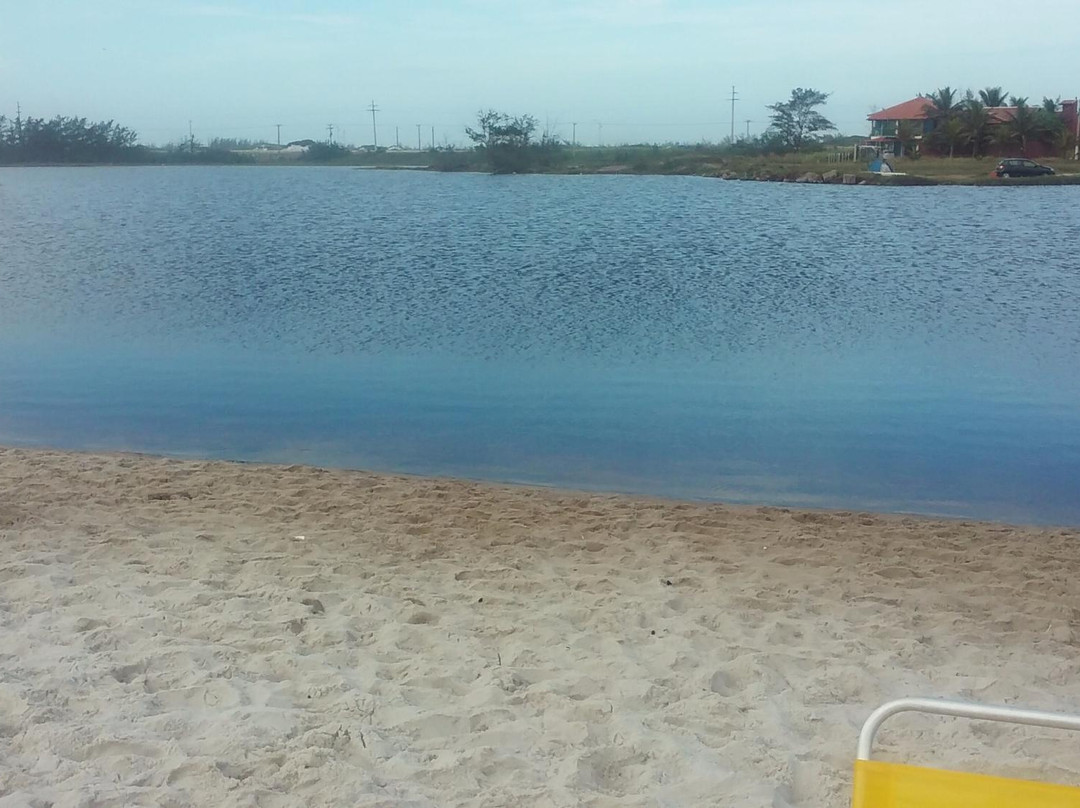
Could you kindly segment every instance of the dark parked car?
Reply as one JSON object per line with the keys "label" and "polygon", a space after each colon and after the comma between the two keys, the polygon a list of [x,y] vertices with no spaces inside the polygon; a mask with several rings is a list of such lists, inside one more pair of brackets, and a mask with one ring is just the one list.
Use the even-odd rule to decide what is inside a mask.
{"label": "dark parked car", "polygon": [[1055,173],[1052,167],[1042,165],[1028,159],[1018,158],[1009,158],[1001,160],[995,170],[996,177],[1029,177],[1045,175],[1051,175]]}

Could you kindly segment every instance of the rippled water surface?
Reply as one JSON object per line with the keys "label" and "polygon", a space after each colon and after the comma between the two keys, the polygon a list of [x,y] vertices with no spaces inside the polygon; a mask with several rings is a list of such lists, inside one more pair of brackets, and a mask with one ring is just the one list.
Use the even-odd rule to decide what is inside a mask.
{"label": "rippled water surface", "polygon": [[498,177],[314,168],[0,169],[0,443],[152,451],[184,455],[314,463],[760,503],[860,508],[1080,524],[1080,188],[844,188],[651,177]]}

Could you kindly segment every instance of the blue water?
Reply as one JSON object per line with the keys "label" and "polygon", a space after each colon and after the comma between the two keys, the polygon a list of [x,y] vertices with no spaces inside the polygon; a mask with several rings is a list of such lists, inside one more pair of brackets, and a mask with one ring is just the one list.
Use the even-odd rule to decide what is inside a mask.
{"label": "blue water", "polygon": [[662,177],[498,177],[316,168],[184,168],[0,169],[0,443],[322,464],[744,502],[920,512],[1030,522],[1080,524],[1080,188],[879,188],[815,187]]}

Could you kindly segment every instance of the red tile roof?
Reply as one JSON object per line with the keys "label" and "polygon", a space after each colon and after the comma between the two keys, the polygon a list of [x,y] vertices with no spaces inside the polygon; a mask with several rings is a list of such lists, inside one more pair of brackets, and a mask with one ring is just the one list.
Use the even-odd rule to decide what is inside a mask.
{"label": "red tile roof", "polygon": [[884,121],[895,120],[924,120],[928,118],[926,107],[934,108],[929,99],[922,97],[917,97],[910,100],[869,115],[868,120],[873,121],[880,120]]}
{"label": "red tile roof", "polygon": [[990,123],[1005,123],[1015,118],[1017,107],[1013,106],[991,107],[987,109],[988,116]]}

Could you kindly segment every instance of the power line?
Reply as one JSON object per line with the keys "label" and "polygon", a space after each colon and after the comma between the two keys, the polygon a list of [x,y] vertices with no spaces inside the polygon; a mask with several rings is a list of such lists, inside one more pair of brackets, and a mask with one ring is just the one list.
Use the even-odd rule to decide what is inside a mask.
{"label": "power line", "polygon": [[328,135],[328,144],[333,145],[333,132],[334,126],[332,123],[327,125]]}

